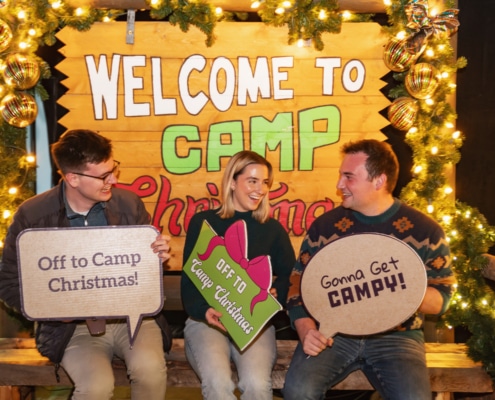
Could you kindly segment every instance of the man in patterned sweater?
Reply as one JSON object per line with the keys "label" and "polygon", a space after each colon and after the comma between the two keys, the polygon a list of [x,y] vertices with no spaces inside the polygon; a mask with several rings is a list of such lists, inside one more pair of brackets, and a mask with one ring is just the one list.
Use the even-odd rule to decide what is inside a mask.
{"label": "man in patterned sweater", "polygon": [[[388,144],[375,140],[362,140],[357,142],[345,144],[342,149],[343,156],[337,188],[342,197],[342,205],[320,216],[310,227],[302,244],[291,278],[291,286],[288,297],[288,310],[291,321],[297,331],[300,341],[295,351],[287,376],[283,392],[285,400],[324,399],[325,392],[354,370],[361,369],[383,399],[402,400],[431,400],[431,390],[424,349],[423,320],[425,314],[440,315],[446,311],[452,294],[455,281],[451,267],[450,251],[442,228],[431,218],[393,197],[392,193],[396,185],[399,167],[396,155]],[[318,329],[318,325],[305,310],[300,294],[300,281],[303,270],[319,249],[338,238],[357,233],[378,233],[391,235],[405,242],[415,250],[422,260],[426,270],[428,283],[425,296],[418,310],[413,316],[396,328],[380,334],[364,336],[337,335],[328,339]]]}

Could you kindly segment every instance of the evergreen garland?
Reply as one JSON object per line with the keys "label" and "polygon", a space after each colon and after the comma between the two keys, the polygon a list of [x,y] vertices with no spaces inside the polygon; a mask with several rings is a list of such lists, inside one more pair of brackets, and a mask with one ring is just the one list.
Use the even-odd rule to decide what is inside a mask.
{"label": "evergreen garland", "polygon": [[203,32],[206,36],[205,42],[207,46],[211,46],[215,43],[214,29],[218,20],[218,17],[213,6],[205,0],[190,1],[186,0],[164,0],[155,4],[150,0],[145,1],[151,7],[150,16],[155,19],[160,20],[167,19],[173,26],[178,25],[183,32],[187,32],[191,25],[195,26]]}
{"label": "evergreen garland", "polygon": [[[401,198],[410,205],[427,212],[442,225],[450,242],[454,270],[458,281],[455,294],[448,312],[441,318],[439,325],[446,327],[465,327],[472,336],[467,340],[468,354],[473,360],[481,362],[494,381],[495,379],[495,295],[494,291],[490,288],[481,273],[489,261],[483,256],[495,242],[495,228],[489,225],[484,217],[477,209],[453,199],[447,180],[446,170],[455,166],[460,160],[459,150],[462,145],[462,135],[457,131],[452,134],[452,128],[457,117],[449,102],[449,97],[455,93],[455,87],[449,79],[441,80],[430,102],[419,101],[419,109],[414,127],[405,134],[405,142],[411,147],[413,154],[413,178],[401,193]],[[448,35],[439,35],[428,38],[428,47],[435,49],[434,57],[425,52],[418,58],[417,62],[429,63],[439,70],[453,76],[457,70],[467,65],[467,60],[462,57],[456,60]],[[401,0],[393,2],[387,9],[390,25],[386,30],[391,37],[402,31],[407,31],[407,19],[405,7],[410,1]],[[397,84],[388,94],[391,99],[410,95],[403,84],[407,72],[393,73]],[[454,6],[454,1],[445,1],[446,9]]]}
{"label": "evergreen garland", "polygon": [[22,201],[34,195],[35,170],[33,166],[26,158],[26,130],[13,127],[4,122],[0,127],[0,202],[2,214],[0,216],[2,223],[0,223],[0,241],[3,241],[7,233],[7,229],[12,217],[12,210],[15,210]]}
{"label": "evergreen garland", "polygon": [[321,35],[326,32],[331,33],[339,33],[341,29],[342,17],[339,11],[338,0],[322,0],[318,1],[308,0],[295,0],[292,5],[284,10],[284,12],[277,12],[280,8],[280,1],[276,0],[266,0],[262,5],[258,13],[262,21],[267,24],[277,27],[287,25],[289,30],[288,37],[288,45],[293,44],[300,40],[313,40],[316,49],[321,50],[325,47]]}

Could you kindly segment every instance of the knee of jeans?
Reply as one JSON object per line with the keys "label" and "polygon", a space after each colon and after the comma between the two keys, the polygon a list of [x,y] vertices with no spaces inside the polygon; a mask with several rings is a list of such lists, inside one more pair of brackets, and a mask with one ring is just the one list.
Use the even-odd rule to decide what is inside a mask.
{"label": "knee of jeans", "polygon": [[98,381],[87,381],[75,384],[74,392],[72,399],[110,399],[113,397],[114,385],[114,380],[103,380],[99,379]]}
{"label": "knee of jeans", "polygon": [[[261,376],[254,374],[250,374],[247,376],[240,376],[238,384],[239,390],[243,393],[247,392],[264,394],[262,393],[272,392],[272,381],[270,376]],[[260,399],[264,397],[260,395]]]}
{"label": "knee of jeans", "polygon": [[128,368],[127,372],[130,380],[134,382],[149,382],[166,381],[167,377],[167,369],[165,361],[161,361],[157,360],[153,362],[149,359],[148,362],[143,362],[133,366],[132,368]]}
{"label": "knee of jeans", "polygon": [[235,389],[235,384],[229,376],[218,376],[213,379],[207,379],[201,381],[201,387],[203,398],[208,399],[228,399],[233,398],[233,394]]}
{"label": "knee of jeans", "polygon": [[303,385],[297,384],[299,385],[294,385],[292,381],[286,379],[286,380],[283,387],[282,392],[284,400],[291,399],[295,400],[299,400],[303,398],[307,393],[307,391],[303,389]]}

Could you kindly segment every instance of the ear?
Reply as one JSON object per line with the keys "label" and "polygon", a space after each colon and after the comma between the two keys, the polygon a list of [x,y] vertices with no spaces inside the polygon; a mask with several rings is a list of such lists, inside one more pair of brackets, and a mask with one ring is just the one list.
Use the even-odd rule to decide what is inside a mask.
{"label": "ear", "polygon": [[232,178],[230,186],[231,190],[235,190],[236,186],[236,181],[233,179]]}
{"label": "ear", "polygon": [[384,174],[382,174],[376,178],[375,181],[375,189],[378,190],[382,189],[386,189],[387,181],[387,176]]}
{"label": "ear", "polygon": [[72,187],[77,187],[79,182],[79,176],[75,174],[71,173],[68,173],[64,175],[64,179],[68,185],[69,185]]}

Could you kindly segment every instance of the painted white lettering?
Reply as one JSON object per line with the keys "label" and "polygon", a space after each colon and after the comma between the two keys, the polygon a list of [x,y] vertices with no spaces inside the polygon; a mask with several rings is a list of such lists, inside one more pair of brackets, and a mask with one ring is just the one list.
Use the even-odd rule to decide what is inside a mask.
{"label": "painted white lettering", "polygon": [[268,99],[271,97],[270,74],[267,57],[257,57],[254,73],[251,69],[250,62],[248,57],[238,57],[238,77],[238,97],[237,99],[238,105],[245,106],[247,102],[248,95],[250,100],[253,104],[257,102],[258,94],[259,92],[261,98]]}
{"label": "painted white lettering", "polygon": [[365,79],[365,67],[361,61],[357,60],[350,60],[344,67],[342,77],[342,83],[344,88],[349,92],[357,92],[362,89]]}
{"label": "painted white lettering", "polygon": [[189,93],[189,81],[191,73],[195,70],[201,72],[206,67],[206,58],[200,55],[192,55],[185,60],[179,72],[179,89],[180,97],[187,112],[191,115],[198,115],[208,102],[208,98],[204,92],[200,92],[194,96]]}
{"label": "painted white lettering", "polygon": [[138,103],[134,101],[135,90],[142,89],[144,88],[144,82],[143,77],[134,76],[134,67],[146,67],[146,59],[144,55],[137,55],[135,56],[123,56],[123,63],[124,87],[124,113],[126,117],[145,116],[150,116],[150,103]]}
{"label": "painted white lettering", "polygon": [[316,58],[316,67],[323,68],[323,95],[333,95],[334,81],[334,73],[335,68],[341,68],[341,59],[334,57],[330,57],[326,58]]}
{"label": "painted white lettering", "polygon": [[275,57],[272,59],[273,79],[273,96],[274,100],[281,100],[290,99],[294,98],[294,93],[293,89],[281,89],[281,82],[288,80],[288,72],[279,70],[282,68],[293,68],[293,57],[286,56],[288,57]]}
{"label": "painted white lettering", "polygon": [[120,60],[121,56],[116,54],[112,58],[112,62],[111,73],[109,74],[106,55],[100,55],[99,62],[97,68],[95,61],[95,57],[91,55],[85,56],[86,65],[90,83],[93,103],[94,115],[96,120],[103,120],[103,104],[105,104],[106,116],[107,119],[117,119],[117,100],[118,84]]}
{"label": "painted white lettering", "polygon": [[177,115],[177,103],[176,99],[172,98],[163,98],[162,86],[161,59],[158,57],[151,57],[152,71],[153,102],[154,108],[154,115]]}
{"label": "painted white lettering", "polygon": [[[234,67],[229,59],[225,57],[220,57],[214,60],[210,73],[209,88],[210,97],[213,104],[219,111],[226,111],[231,107],[234,97],[236,82],[235,70]],[[224,87],[223,92],[220,91],[219,86],[221,80],[222,70],[224,77]]]}

